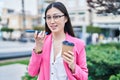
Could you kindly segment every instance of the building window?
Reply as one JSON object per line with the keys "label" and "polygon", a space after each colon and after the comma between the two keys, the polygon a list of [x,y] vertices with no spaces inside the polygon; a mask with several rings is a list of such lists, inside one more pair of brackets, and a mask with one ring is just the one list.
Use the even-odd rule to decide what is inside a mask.
{"label": "building window", "polygon": [[86,12],[80,12],[77,14],[82,15],[86,14],[84,13]]}
{"label": "building window", "polygon": [[8,13],[13,13],[14,11],[15,10],[9,9],[8,8]]}

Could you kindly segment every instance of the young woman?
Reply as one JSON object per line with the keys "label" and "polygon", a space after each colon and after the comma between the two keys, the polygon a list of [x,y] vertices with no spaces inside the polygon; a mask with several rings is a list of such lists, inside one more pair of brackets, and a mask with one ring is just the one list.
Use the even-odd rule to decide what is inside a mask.
{"label": "young woman", "polygon": [[[65,7],[62,3],[58,2],[54,2],[49,5],[48,6],[45,12],[45,31],[43,31],[39,33],[38,34],[36,30],[34,37],[35,39],[35,46],[32,52],[32,54],[28,67],[28,73],[32,76],[38,76],[38,80],[87,80],[88,78],[88,71],[86,62],[86,58],[85,45],[83,41],[77,38],[75,38],[68,13]],[[62,49],[62,42],[66,40],[75,44],[74,45],[73,51],[64,52],[64,53],[61,57]],[[47,32],[48,34],[46,35],[45,33]]]}

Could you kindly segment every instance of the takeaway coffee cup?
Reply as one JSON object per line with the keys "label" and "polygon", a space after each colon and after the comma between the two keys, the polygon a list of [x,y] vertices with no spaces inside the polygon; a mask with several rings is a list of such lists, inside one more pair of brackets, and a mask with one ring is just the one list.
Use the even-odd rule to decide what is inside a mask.
{"label": "takeaway coffee cup", "polygon": [[64,54],[64,52],[73,51],[74,43],[67,41],[63,41],[62,44],[62,54]]}

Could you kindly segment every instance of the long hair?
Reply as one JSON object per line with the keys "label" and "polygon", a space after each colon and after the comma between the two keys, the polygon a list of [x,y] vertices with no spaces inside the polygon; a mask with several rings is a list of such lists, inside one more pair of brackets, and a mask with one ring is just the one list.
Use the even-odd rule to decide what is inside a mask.
{"label": "long hair", "polygon": [[[67,31],[68,34],[74,37],[75,36],[73,30],[70,19],[68,12],[65,6],[60,2],[54,2],[50,4],[49,4],[46,9],[45,12],[45,17],[47,12],[47,11],[53,7],[57,8],[58,9],[63,13],[64,13],[64,14],[67,18],[68,19],[66,23],[65,22],[64,30],[65,34]],[[45,31],[48,32],[49,35],[51,32],[51,30],[49,29],[47,24],[45,20]]]}

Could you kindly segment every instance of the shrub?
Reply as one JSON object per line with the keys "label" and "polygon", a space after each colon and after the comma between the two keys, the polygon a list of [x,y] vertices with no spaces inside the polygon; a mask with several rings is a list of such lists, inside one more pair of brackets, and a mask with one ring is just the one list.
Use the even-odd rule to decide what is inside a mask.
{"label": "shrub", "polygon": [[88,26],[87,27],[87,32],[90,33],[101,33],[102,32],[101,28],[90,25]]}
{"label": "shrub", "polygon": [[110,80],[120,80],[120,73],[116,75],[111,75],[109,79]]}
{"label": "shrub", "polygon": [[35,77],[31,77],[27,72],[22,78],[22,80],[37,80],[37,76]]}
{"label": "shrub", "polygon": [[36,30],[45,30],[45,27],[43,26],[34,26],[33,29]]}
{"label": "shrub", "polygon": [[1,31],[11,32],[15,31],[13,30],[15,29],[4,27],[0,29],[2,30]]}
{"label": "shrub", "polygon": [[91,79],[96,80],[108,80],[111,75],[118,74],[120,71],[120,43],[111,43],[107,44],[103,44],[95,45],[90,45],[86,47],[87,55],[87,62],[89,71],[89,75]]}

